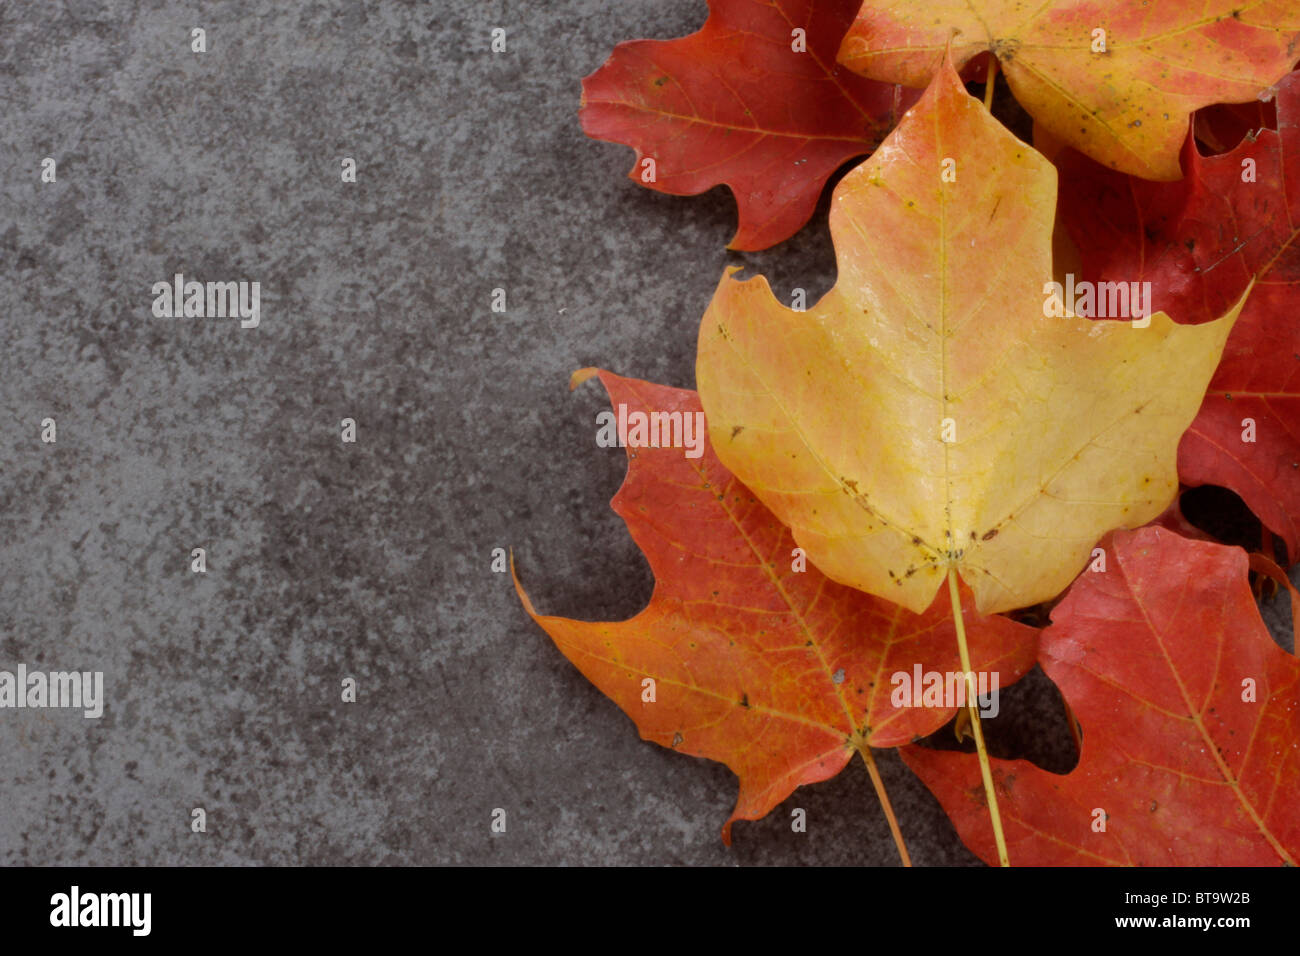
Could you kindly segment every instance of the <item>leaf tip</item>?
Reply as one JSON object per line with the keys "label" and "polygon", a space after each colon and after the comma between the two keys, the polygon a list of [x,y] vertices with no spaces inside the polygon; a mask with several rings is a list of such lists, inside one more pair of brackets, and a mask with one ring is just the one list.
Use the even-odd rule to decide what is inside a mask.
{"label": "leaf tip", "polygon": [[569,384],[569,390],[572,391],[593,377],[599,374],[601,370],[593,366],[579,369],[573,372],[570,377]]}
{"label": "leaf tip", "polygon": [[513,554],[513,548],[510,548],[508,554],[510,572],[516,592],[526,612],[536,621],[539,617],[528,595],[522,586],[516,570]]}

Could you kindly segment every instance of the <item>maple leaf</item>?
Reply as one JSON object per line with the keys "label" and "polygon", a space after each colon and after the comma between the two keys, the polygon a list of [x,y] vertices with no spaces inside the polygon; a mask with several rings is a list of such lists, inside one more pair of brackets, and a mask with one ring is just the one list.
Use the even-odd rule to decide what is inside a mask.
{"label": "maple leaf", "polygon": [[1300,7],[1291,0],[1205,0],[1197,4],[1153,3],[1145,0],[1060,0],[1030,4],[1020,0],[932,0],[921,5],[906,0],[866,0],[842,44],[839,61],[874,79],[922,87],[939,68],[949,43],[958,67],[987,50],[999,59],[1014,95],[1032,116],[1059,137],[1107,166],[1151,179],[1172,180],[1181,177],[1178,158],[1190,114],[1202,105],[1251,101],[1286,74],[1300,53]]}
{"label": "maple leaf", "polygon": [[[620,44],[602,67],[583,81],[581,122],[590,137],[634,146],[638,158],[629,176],[659,191],[676,195],[695,195],[725,182],[738,201],[739,227],[729,247],[740,250],[760,250],[788,238],[810,219],[827,178],[846,160],[871,152],[917,95],[914,91],[861,78],[834,62],[838,45],[856,10],[858,0],[710,0],[710,15],[699,33],[673,40],[641,40]],[[645,183],[647,157],[654,160],[654,181]]]}
{"label": "maple leaf", "polygon": [[696,379],[719,457],[785,523],[821,570],[835,580],[896,601],[917,613],[929,606],[949,567],[957,566],[985,614],[1034,604],[1059,594],[1083,566],[1096,540],[1112,527],[1141,525],[1162,512],[1177,490],[1177,439],[1194,415],[1236,313],[1210,325],[1178,326],[1159,313],[1145,326],[1046,315],[1044,284],[1050,281],[1056,171],[966,94],[950,64],[879,149],[838,184],[833,196],[830,225],[838,260],[838,284],[808,313],[793,312],[776,301],[763,277],[740,282],[725,274],[701,325]]}
{"label": "maple leaf", "polygon": [[[1230,153],[1204,158],[1189,138],[1183,149],[1187,177],[1179,183],[1150,183],[1102,169],[1073,152],[1060,157],[1062,179],[1070,183],[1062,204],[1063,217],[1082,258],[1082,275],[1089,281],[1150,281],[1153,304],[1183,322],[1205,322],[1256,280],[1197,417],[1181,441],[1178,462],[1181,479],[1188,485],[1215,484],[1235,490],[1267,527],[1284,537],[1292,561],[1300,557],[1300,325],[1294,318],[1300,306],[1300,74],[1290,74],[1278,87],[1277,131],[1267,129],[1245,138]],[[1255,441],[1244,441],[1249,419]]]}
{"label": "maple leaf", "polygon": [[[612,504],[649,562],[657,582],[649,606],[627,622],[593,623],[537,614],[516,577],[516,587],[526,610],[571,661],[636,723],[643,738],[685,753],[724,762],[741,778],[738,802],[722,833],[728,844],[733,820],[761,818],[800,785],[828,779],[840,771],[858,748],[896,746],[937,730],[953,716],[957,707],[894,707],[892,674],[915,671],[947,673],[958,670],[952,613],[946,600],[920,615],[829,581],[811,565],[795,571],[793,537],[719,461],[708,444],[694,460],[675,447],[629,447],[629,470]],[[974,666],[1010,684],[1034,666],[1036,630],[1005,618],[976,616],[968,594],[965,610]],[[701,411],[696,393],[584,369],[574,380],[598,373],[614,405],[633,412],[691,415]],[[653,701],[647,701],[647,679],[653,680]]]}
{"label": "maple leaf", "polygon": [[[1164,528],[1115,533],[1104,573],[1083,573],[1053,612],[1040,644],[1040,666],[1057,685],[1084,728],[1079,765],[1068,775],[1051,774],[1023,760],[994,760],[998,800],[1011,857],[1023,865],[1236,865],[1295,864],[1300,854],[1300,661],[1274,644],[1253,600],[1247,577],[1247,554],[1240,549],[1184,539]],[[967,846],[989,863],[995,859],[975,756],[909,746],[899,752],[941,802]]]}

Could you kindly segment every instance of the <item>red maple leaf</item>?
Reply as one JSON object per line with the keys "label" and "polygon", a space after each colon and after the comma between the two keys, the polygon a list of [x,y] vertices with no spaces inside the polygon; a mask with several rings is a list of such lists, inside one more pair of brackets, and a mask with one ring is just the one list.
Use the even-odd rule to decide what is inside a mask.
{"label": "red maple leaf", "polygon": [[[657,580],[649,606],[625,622],[585,622],[538,614],[516,579],[523,606],[581,672],[633,719],[644,738],[685,753],[725,762],[741,778],[738,802],[722,833],[728,843],[733,820],[762,818],[799,786],[834,777],[859,749],[896,746],[937,730],[955,715],[956,706],[895,706],[896,674],[960,672],[950,600],[945,593],[922,615],[827,579],[811,563],[795,561],[792,533],[719,461],[707,440],[695,459],[681,447],[629,447],[629,472],[612,503],[649,562]],[[998,673],[1001,687],[1018,679],[1033,666],[1037,630],[1002,617],[978,615],[968,591],[963,602],[973,670]],[[588,370],[600,376],[615,407],[622,406],[629,419],[636,413],[703,415],[697,393]]]}
{"label": "red maple leaf", "polygon": [[[1163,528],[1147,527],[1135,532],[1116,532],[1106,552],[1106,571],[1082,573],[1055,611],[1040,643],[1040,665],[1060,689],[1081,724],[1084,737],[1078,766],[1068,775],[1051,774],[1023,760],[994,760],[994,775],[1010,859],[1014,865],[1294,865],[1300,855],[1300,663],[1274,643],[1260,616],[1248,583],[1246,553],[1240,549],[1185,539]],[[938,798],[968,846],[989,863],[997,860],[976,756],[910,746],[901,755]]]}
{"label": "red maple leaf", "polygon": [[620,44],[602,67],[583,81],[581,124],[589,137],[634,146],[638,157],[629,177],[654,189],[674,195],[696,195],[725,182],[735,193],[740,225],[729,247],[740,250],[760,250],[788,238],[810,219],[827,178],[846,160],[872,152],[902,113],[919,97],[919,92],[862,78],[835,63],[839,44],[857,10],[858,0],[710,0],[711,13],[700,32],[675,40],[639,40]]}

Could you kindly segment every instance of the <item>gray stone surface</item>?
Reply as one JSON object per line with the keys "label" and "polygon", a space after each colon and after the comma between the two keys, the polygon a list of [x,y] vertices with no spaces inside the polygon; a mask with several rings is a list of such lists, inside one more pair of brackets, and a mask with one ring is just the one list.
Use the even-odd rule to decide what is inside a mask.
{"label": "gray stone surface", "polygon": [[[631,722],[581,677],[521,611],[508,576],[489,571],[492,548],[511,548],[540,610],[591,619],[622,619],[643,607],[653,585],[646,565],[607,503],[624,474],[623,452],[595,448],[593,418],[606,399],[596,383],[569,395],[567,374],[589,363],[666,384],[692,386],[695,328],[723,266],[731,260],[767,271],[779,294],[798,284],[818,296],[835,278],[824,213],[793,241],[760,256],[727,254],[735,207],[725,190],[689,200],[650,193],[626,179],[632,151],[584,139],[576,117],[580,81],[624,38],[689,34],[705,19],[700,0],[509,2],[162,2],[158,0],[8,0],[0,23],[0,667],[104,670],[108,711],[98,722],[57,711],[0,711],[0,862],[7,864],[896,863],[895,851],[862,767],[797,793],[764,822],[738,825],[730,851],[717,837],[736,795],[730,771],[641,742]],[[262,326],[243,331],[233,319],[154,319],[150,287],[174,275],[262,282]],[[1058,697],[1041,675],[1008,692],[993,733],[996,748],[1067,768]],[[973,864],[933,799],[890,753],[882,766],[917,864]],[[492,836],[488,817],[497,806],[508,810],[508,833]],[[487,50],[492,26],[508,29],[508,53]],[[793,806],[809,810],[808,834],[789,832]],[[358,183],[340,183],[340,157],[356,157]],[[58,159],[57,184],[38,182],[43,156]],[[208,574],[189,572],[191,548],[207,548]],[[343,676],[360,682],[358,704],[339,701]],[[191,27],[206,28],[209,53],[190,52]],[[208,833],[190,832],[191,808],[207,809]],[[355,446],[338,440],[343,417],[359,423]],[[509,312],[490,312],[492,288],[507,289]],[[38,440],[44,417],[57,419],[57,444]]]}

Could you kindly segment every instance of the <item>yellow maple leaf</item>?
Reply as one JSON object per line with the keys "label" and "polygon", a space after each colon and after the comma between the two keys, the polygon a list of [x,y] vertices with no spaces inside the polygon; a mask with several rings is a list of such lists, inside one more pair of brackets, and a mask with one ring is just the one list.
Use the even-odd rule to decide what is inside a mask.
{"label": "yellow maple leaf", "polygon": [[949,44],[957,68],[985,50],[996,56],[1016,97],[1034,118],[1055,135],[1108,166],[1151,180],[1181,179],[1179,156],[1191,112],[1208,104],[1252,101],[1283,77],[1300,55],[1300,5],[1293,0],[1202,0],[1196,4],[1145,0],[927,0],[866,0],[840,48],[839,61],[866,77],[922,88],[939,67]]}
{"label": "yellow maple leaf", "polygon": [[1139,526],[1162,512],[1177,491],[1176,452],[1179,437],[1193,419],[1240,306],[1215,323],[1180,327],[1162,313],[1113,322],[1060,314],[1061,300],[1048,293],[1057,174],[1044,158],[1012,135],[965,92],[950,62],[876,154],[845,177],[834,192],[830,222],[839,267],[837,286],[805,314],[781,306],[762,277],[740,282],[727,270],[701,323],[696,380],[717,455],[791,530],[812,561],[829,577],[922,612],[955,566],[985,614],[1033,604],[1057,595],[1084,566],[1096,541],[1110,528]]}

